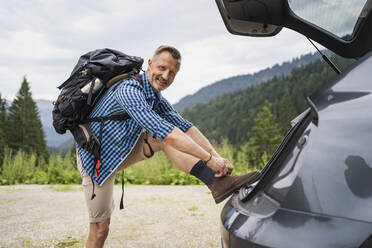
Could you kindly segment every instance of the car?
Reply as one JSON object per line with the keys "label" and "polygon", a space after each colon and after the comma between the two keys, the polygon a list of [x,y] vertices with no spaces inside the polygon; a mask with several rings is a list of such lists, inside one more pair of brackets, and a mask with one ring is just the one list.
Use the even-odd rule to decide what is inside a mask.
{"label": "car", "polygon": [[310,41],[314,41],[343,57],[357,59],[356,63],[346,71],[342,72],[333,80],[308,97],[309,108],[292,121],[292,127],[288,132],[282,142],[263,169],[259,180],[252,184],[246,184],[233,194],[225,204],[221,212],[221,246],[225,248],[256,247],[300,248],[343,247],[354,247],[363,248],[372,247],[372,84],[370,74],[372,70],[372,21],[372,0],[312,0],[216,0],[217,6],[228,30],[233,34],[260,37],[277,35],[283,28],[289,28],[306,36]]}

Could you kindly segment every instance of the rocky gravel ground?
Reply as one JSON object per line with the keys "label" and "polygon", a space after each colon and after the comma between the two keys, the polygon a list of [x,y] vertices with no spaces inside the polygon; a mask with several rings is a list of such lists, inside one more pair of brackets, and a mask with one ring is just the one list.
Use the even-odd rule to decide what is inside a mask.
{"label": "rocky gravel ground", "polygon": [[[119,210],[119,205],[121,193],[121,186],[115,186],[114,197],[116,207],[111,219],[110,232],[105,247],[161,248],[166,247],[179,248],[200,247],[204,248],[211,247],[220,247],[219,218],[220,211],[224,204],[224,202],[216,206],[206,186],[125,186],[125,210]],[[87,237],[88,229],[88,219],[82,187],[77,185],[18,185],[14,186],[0,186],[0,247],[59,247],[83,247]]]}

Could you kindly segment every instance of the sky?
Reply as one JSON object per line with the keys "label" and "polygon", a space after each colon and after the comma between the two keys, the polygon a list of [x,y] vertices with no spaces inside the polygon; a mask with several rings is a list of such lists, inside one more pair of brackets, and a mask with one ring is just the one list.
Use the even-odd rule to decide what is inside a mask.
{"label": "sky", "polygon": [[181,68],[174,82],[163,94],[171,103],[175,103],[186,95],[194,93],[201,88],[221,79],[242,74],[252,73],[315,50],[303,36],[285,28],[275,37],[259,38],[238,36],[230,34],[225,27],[215,2],[211,0],[190,0],[186,1],[158,0],[107,0],[103,1],[89,0],[55,0],[51,1],[39,0],[18,1],[14,0],[0,0],[0,94],[11,101],[18,92],[24,75],[30,83],[33,99],[55,100],[59,93],[58,86],[67,79],[80,56],[89,51],[105,47],[119,50],[130,55],[139,56],[145,59],[143,69],[147,69],[147,62],[159,45],[171,45],[179,49],[182,55]]}

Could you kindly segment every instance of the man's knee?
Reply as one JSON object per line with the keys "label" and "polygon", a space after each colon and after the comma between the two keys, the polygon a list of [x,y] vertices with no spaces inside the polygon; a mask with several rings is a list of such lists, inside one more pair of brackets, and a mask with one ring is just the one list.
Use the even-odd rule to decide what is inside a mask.
{"label": "man's knee", "polygon": [[97,239],[105,239],[107,236],[109,232],[109,224],[105,222],[99,222],[101,223],[97,223],[97,231],[96,235]]}
{"label": "man's knee", "polygon": [[93,232],[93,234],[96,240],[101,242],[105,240],[108,235],[109,231],[109,226],[110,222],[109,220],[105,220],[105,221],[100,222],[92,224],[91,223],[91,228]]}
{"label": "man's knee", "polygon": [[147,155],[151,154],[149,145],[150,145],[152,150],[154,153],[159,151],[162,150],[163,150],[164,143],[159,140],[160,139],[154,138],[153,138],[151,133],[147,133],[147,134],[146,138],[149,144],[148,146],[146,143],[145,143],[143,148],[146,155]]}

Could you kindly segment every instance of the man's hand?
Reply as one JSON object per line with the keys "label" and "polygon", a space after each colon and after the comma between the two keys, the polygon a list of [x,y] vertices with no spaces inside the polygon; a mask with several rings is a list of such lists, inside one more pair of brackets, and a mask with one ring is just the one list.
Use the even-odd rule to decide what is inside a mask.
{"label": "man's hand", "polygon": [[216,171],[216,173],[215,177],[222,177],[226,175],[230,175],[233,170],[233,165],[226,159],[219,157],[212,156],[211,160],[206,164],[211,168]]}
{"label": "man's hand", "polygon": [[226,160],[226,164],[228,169],[227,175],[231,175],[232,171],[233,171],[234,167],[229,160],[225,159]]}

